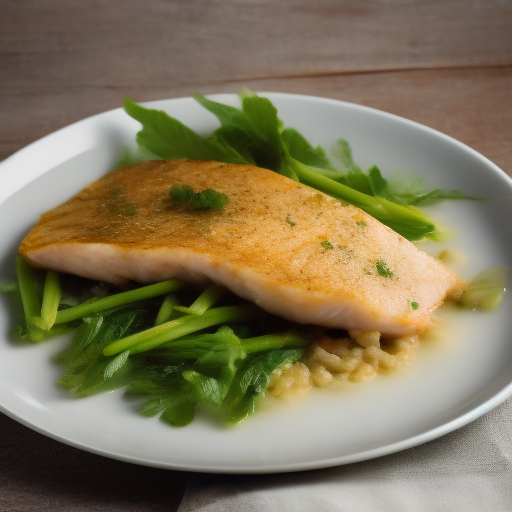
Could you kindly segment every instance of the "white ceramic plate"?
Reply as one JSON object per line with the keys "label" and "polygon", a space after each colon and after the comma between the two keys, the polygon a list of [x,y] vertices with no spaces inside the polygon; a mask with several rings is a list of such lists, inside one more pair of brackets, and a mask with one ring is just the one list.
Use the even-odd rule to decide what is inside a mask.
{"label": "white ceramic plate", "polygon": [[[269,400],[258,414],[239,426],[225,430],[201,417],[185,429],[171,429],[155,419],[141,418],[117,392],[81,400],[74,400],[54,385],[61,369],[50,362],[50,357],[61,349],[61,340],[28,346],[14,346],[8,341],[9,315],[3,300],[0,307],[0,410],[37,431],[68,444],[109,457],[156,467],[214,472],[283,472],[332,466],[377,457],[420,444],[458,428],[490,410],[512,394],[512,358],[510,297],[506,297],[499,311],[489,314],[462,312],[447,320],[449,336],[422,345],[415,363],[399,374],[376,378],[367,384],[352,385],[342,392],[318,391],[299,401],[278,405]],[[465,278],[496,264],[512,268],[512,239],[507,236],[512,212],[512,181],[492,163],[462,144],[431,129],[373,109],[325,99],[282,94],[269,94],[286,125],[298,128],[311,142],[329,149],[337,138],[346,138],[351,143],[356,160],[365,168],[377,163],[386,175],[398,169],[424,177],[429,185],[448,189],[459,188],[467,194],[490,198],[482,202],[449,202],[431,212],[453,228],[453,238],[436,249],[451,247],[467,255],[467,263],[458,270]],[[14,258],[20,240],[43,212],[57,205],[95,179],[110,170],[140,126],[119,109],[81,121],[32,144],[0,164],[0,272],[4,280],[14,277]],[[189,98],[154,102],[150,106],[163,109],[204,134],[217,127],[215,118]],[[237,105],[235,95],[220,95],[214,99]]]}

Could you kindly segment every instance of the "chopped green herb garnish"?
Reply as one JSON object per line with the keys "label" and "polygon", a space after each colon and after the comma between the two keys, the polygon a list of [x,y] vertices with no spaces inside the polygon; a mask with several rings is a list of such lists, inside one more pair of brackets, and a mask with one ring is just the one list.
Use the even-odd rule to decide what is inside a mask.
{"label": "chopped green herb garnish", "polygon": [[292,225],[292,227],[296,225],[296,223],[294,219],[289,215],[286,217],[286,221],[291,227]]}
{"label": "chopped green herb garnish", "polygon": [[419,306],[419,303],[415,301],[411,301],[410,303],[410,307],[414,310],[418,310]]}
{"label": "chopped green herb garnish", "polygon": [[189,185],[176,185],[171,188],[169,193],[171,200],[175,202],[187,205],[193,210],[200,210],[205,211],[207,210],[220,211],[229,203],[229,199],[227,195],[210,188],[196,193]]}
{"label": "chopped green herb garnish", "polygon": [[327,251],[328,250],[330,250],[334,249],[334,245],[330,242],[327,240],[323,240],[321,243],[322,248]]}
{"label": "chopped green herb garnish", "polygon": [[388,268],[386,262],[383,260],[377,260],[375,264],[379,275],[386,278],[392,278],[394,275],[392,271]]}
{"label": "chopped green herb garnish", "polygon": [[195,194],[192,198],[190,202],[190,207],[194,210],[209,210],[220,211],[229,203],[229,199],[227,195],[210,188]]}
{"label": "chopped green herb garnish", "polygon": [[169,194],[172,201],[179,203],[189,204],[195,194],[195,193],[192,187],[188,185],[174,185],[170,190]]}

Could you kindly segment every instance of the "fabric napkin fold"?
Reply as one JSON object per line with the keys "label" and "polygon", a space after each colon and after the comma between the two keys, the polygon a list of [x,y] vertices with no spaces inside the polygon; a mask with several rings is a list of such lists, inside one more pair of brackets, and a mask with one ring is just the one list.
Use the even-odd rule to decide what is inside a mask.
{"label": "fabric napkin fold", "polygon": [[191,476],[179,512],[248,512],[257,511],[296,512],[318,510],[324,511],[391,512],[473,511],[512,512],[512,398],[497,408],[463,428],[423,445],[384,457],[334,468],[296,473],[259,475],[219,475],[197,474]]}

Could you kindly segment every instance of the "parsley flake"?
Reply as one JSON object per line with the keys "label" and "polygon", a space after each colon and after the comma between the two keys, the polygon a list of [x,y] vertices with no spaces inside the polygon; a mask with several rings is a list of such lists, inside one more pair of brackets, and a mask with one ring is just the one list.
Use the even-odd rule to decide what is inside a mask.
{"label": "parsley flake", "polygon": [[418,310],[419,306],[418,302],[414,301],[410,301],[410,307],[414,310]]}
{"label": "parsley flake", "polygon": [[375,264],[379,275],[386,278],[392,278],[394,275],[392,271],[388,268],[386,262],[383,260],[377,260]]}
{"label": "parsley flake", "polygon": [[334,249],[334,245],[330,242],[327,240],[323,240],[321,243],[322,248],[327,251],[328,250],[330,250]]}
{"label": "parsley flake", "polygon": [[207,211],[205,210],[221,211],[229,202],[228,196],[213,189],[209,188],[197,193],[188,185],[175,185],[170,189],[169,194],[172,201],[187,205],[193,210],[198,210]]}
{"label": "parsley flake", "polygon": [[294,219],[289,215],[286,218],[286,222],[292,227],[296,225],[296,223]]}

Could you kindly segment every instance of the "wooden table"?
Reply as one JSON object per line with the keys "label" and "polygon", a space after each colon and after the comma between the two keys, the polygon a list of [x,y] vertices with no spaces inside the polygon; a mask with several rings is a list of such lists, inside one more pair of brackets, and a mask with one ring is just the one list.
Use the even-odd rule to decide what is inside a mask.
{"label": "wooden table", "polygon": [[[186,96],[192,93],[239,92],[244,85],[255,91],[278,91],[322,96],[367,105],[420,122],[458,139],[485,155],[512,176],[512,2],[505,0],[364,0],[358,1],[306,0],[171,0],[84,0],[76,3],[63,0],[3,0],[0,13],[0,160],[44,135],[90,115],[121,106],[124,96],[140,101]],[[0,510],[8,512],[50,510],[71,512],[80,510],[139,511],[176,510],[185,486],[187,474],[141,467],[88,454],[46,438],[0,414]]]}

